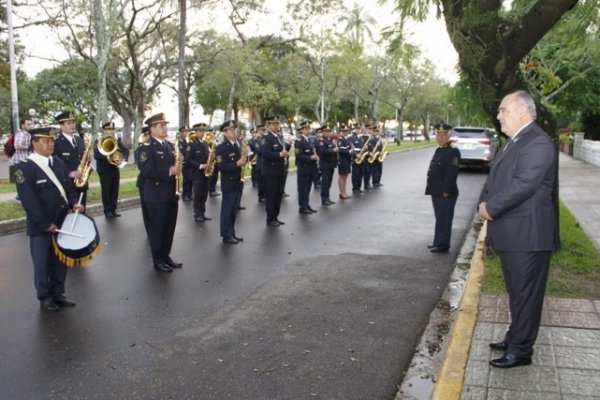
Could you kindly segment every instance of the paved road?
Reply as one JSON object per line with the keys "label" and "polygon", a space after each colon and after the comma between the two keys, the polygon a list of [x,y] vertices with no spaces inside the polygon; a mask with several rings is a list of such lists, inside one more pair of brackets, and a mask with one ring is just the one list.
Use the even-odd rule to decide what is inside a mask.
{"label": "paved road", "polygon": [[[255,192],[247,185],[242,201],[248,208],[239,215],[237,233],[247,239],[241,244],[226,248],[219,239],[217,217],[221,198],[210,198],[207,214],[216,219],[205,224],[193,223],[190,204],[181,202],[173,254],[175,259],[184,263],[184,268],[167,276],[153,270],[138,208],[127,211],[117,220],[96,219],[104,244],[103,252],[88,269],[69,271],[67,294],[77,301],[77,306],[52,315],[40,313],[34,294],[27,238],[22,233],[0,238],[0,384],[0,398],[21,399],[313,399],[393,399],[429,314],[447,284],[453,260],[472,219],[479,190],[486,176],[479,173],[462,173],[459,180],[461,195],[457,205],[451,254],[430,254],[425,247],[431,240],[433,221],[430,199],[423,195],[425,174],[433,148],[389,155],[384,166],[383,188],[326,209],[318,206],[319,214],[308,216],[297,214],[295,175],[289,177],[287,190],[293,195],[284,200],[281,218],[287,224],[280,228],[266,228],[264,211],[257,206]],[[318,204],[318,193],[312,195],[313,207]]]}

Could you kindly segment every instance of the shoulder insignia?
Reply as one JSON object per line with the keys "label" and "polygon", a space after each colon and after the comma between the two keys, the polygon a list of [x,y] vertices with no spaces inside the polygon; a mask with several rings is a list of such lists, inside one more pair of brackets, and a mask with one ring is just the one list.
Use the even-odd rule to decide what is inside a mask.
{"label": "shoulder insignia", "polygon": [[139,155],[139,161],[142,162],[146,161],[147,159],[147,155],[145,151],[141,151]]}
{"label": "shoulder insignia", "polygon": [[217,155],[216,160],[217,163],[222,163],[223,159],[221,155]]}
{"label": "shoulder insignia", "polygon": [[24,174],[22,170],[17,170],[16,169],[15,174],[16,183],[21,184],[25,182],[25,178]]}
{"label": "shoulder insignia", "polygon": [[186,151],[190,151],[191,150],[191,146],[189,144],[186,148]]}
{"label": "shoulder insignia", "polygon": [[452,165],[456,167],[460,166],[459,165],[459,162],[458,157],[453,157],[452,161]]}

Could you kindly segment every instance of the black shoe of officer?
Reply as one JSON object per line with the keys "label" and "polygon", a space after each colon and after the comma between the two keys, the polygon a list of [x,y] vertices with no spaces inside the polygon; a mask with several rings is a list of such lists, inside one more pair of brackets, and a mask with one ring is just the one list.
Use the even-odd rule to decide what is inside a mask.
{"label": "black shoe of officer", "polygon": [[55,304],[59,306],[60,307],[73,307],[77,304],[63,295],[55,299],[54,300]]}
{"label": "black shoe of officer", "polygon": [[206,218],[202,216],[195,216],[194,219],[196,222],[205,222],[206,220]]}
{"label": "black shoe of officer", "polygon": [[237,209],[240,210],[246,210],[246,207],[242,206],[238,206]]}
{"label": "black shoe of officer", "polygon": [[234,239],[238,241],[239,242],[243,242],[244,240],[244,238],[240,237],[234,236]]}
{"label": "black shoe of officer", "polygon": [[171,273],[172,271],[172,269],[167,263],[161,262],[154,264],[154,268],[162,272],[166,272]]}
{"label": "black shoe of officer", "polygon": [[494,350],[502,351],[506,351],[508,349],[508,345],[506,341],[503,341],[499,342],[495,342],[489,343],[489,347]]}
{"label": "black shoe of officer", "polygon": [[273,220],[271,221],[267,221],[267,225],[269,226],[273,226],[278,227],[281,225],[277,220]]}
{"label": "black shoe of officer", "polygon": [[210,197],[216,197],[220,196],[220,193],[215,191],[211,192],[209,194]]}
{"label": "black shoe of officer", "polygon": [[313,213],[317,213],[317,210],[316,210],[309,206],[308,209],[309,211]]}
{"label": "black shoe of officer", "polygon": [[449,249],[450,248],[444,247],[435,247],[431,249],[430,252],[435,253],[448,253]]}
{"label": "black shoe of officer", "polygon": [[235,238],[231,237],[225,237],[224,239],[223,237],[223,242],[227,244],[233,244],[231,245],[238,244],[238,242]]}
{"label": "black shoe of officer", "polygon": [[167,265],[169,266],[173,269],[178,268],[182,268],[183,264],[181,263],[176,262],[171,259],[168,259],[166,262]]}
{"label": "black shoe of officer", "polygon": [[123,216],[115,211],[113,211],[112,214],[113,217],[120,217]]}
{"label": "black shoe of officer", "polygon": [[312,212],[308,209],[300,209],[299,212],[301,214],[312,214]]}
{"label": "black shoe of officer", "polygon": [[40,301],[40,306],[41,310],[49,312],[56,312],[60,310],[60,308],[55,302],[52,298],[45,298]]}

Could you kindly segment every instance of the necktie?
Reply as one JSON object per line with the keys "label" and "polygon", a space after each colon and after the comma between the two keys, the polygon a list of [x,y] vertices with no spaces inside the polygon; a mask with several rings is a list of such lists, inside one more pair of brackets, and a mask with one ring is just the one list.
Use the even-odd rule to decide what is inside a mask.
{"label": "necktie", "polygon": [[53,161],[52,157],[49,157],[48,162],[49,167],[52,168],[53,166]]}
{"label": "necktie", "polygon": [[77,149],[77,143],[75,137],[72,138],[72,143],[74,148]]}

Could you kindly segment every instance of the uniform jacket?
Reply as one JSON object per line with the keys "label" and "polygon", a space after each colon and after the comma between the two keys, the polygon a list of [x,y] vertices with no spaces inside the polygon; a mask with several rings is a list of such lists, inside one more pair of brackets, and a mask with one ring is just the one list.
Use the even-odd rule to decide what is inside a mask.
{"label": "uniform jacket", "polygon": [[176,185],[175,176],[169,176],[169,168],[175,164],[175,153],[174,146],[169,142],[165,140],[164,145],[152,136],[146,146],[140,146],[142,149],[139,154],[139,158],[141,169],[141,173],[144,180],[144,200],[147,202],[162,202],[177,201],[177,196],[175,195]]}
{"label": "uniform jacket", "polygon": [[285,143],[275,133],[270,132],[263,136],[261,147],[261,151],[263,159],[262,172],[263,176],[283,176],[285,168],[285,160],[280,154],[285,148]]}
{"label": "uniform jacket", "polygon": [[316,154],[314,147],[308,139],[303,136],[299,136],[301,137],[295,141],[295,151],[297,171],[297,175],[312,175],[317,168],[317,164],[316,160],[312,160],[311,157],[312,155]]}
{"label": "uniform jacket", "polygon": [[204,164],[208,161],[209,149],[207,143],[201,140],[195,140],[187,146],[185,153],[185,163],[189,166],[191,175],[190,176],[192,180],[200,180],[207,179],[204,174],[205,170],[204,169],[200,170],[200,166]]}
{"label": "uniform jacket", "polygon": [[[77,170],[84,152],[85,152],[85,144],[82,138],[77,135],[73,135],[78,148],[74,148],[71,142],[60,132],[55,141],[53,155],[63,160],[69,172]],[[81,190],[88,190],[88,182],[86,185]]]}
{"label": "uniform jacket", "polygon": [[144,147],[149,145],[145,142],[139,144],[134,153],[134,160],[140,172],[137,177],[136,183],[136,187],[142,187],[143,189],[144,183],[144,179],[141,172],[141,168],[142,166],[140,160],[140,155],[143,150],[144,150],[145,152]]}
{"label": "uniform jacket", "polygon": [[364,144],[364,138],[360,136],[355,132],[353,132],[349,137],[349,141],[350,143],[353,147],[352,156],[352,160],[354,160],[360,152]]}
{"label": "uniform jacket", "polygon": [[432,158],[427,175],[427,182],[425,194],[438,197],[443,196],[443,193],[447,193],[451,196],[458,196],[458,192],[457,179],[459,170],[460,154],[459,150],[447,144],[443,147],[438,147],[435,152]]}
{"label": "uniform jacket", "polygon": [[241,168],[235,163],[241,158],[240,149],[236,143],[232,143],[226,139],[216,148],[216,164],[218,169],[221,174],[221,192],[232,192],[240,189],[241,175]]}
{"label": "uniform jacket", "polygon": [[345,164],[349,164],[351,160],[351,145],[350,141],[348,137],[339,137],[337,140],[337,147],[339,148],[338,159],[340,164],[344,163]]}
{"label": "uniform jacket", "polygon": [[334,141],[325,138],[321,138],[316,141],[316,149],[319,156],[319,163],[321,168],[335,168],[337,165],[337,153],[334,152],[335,146],[336,148]]}
{"label": "uniform jacket", "polygon": [[[114,172],[118,171],[118,167],[114,165],[108,161],[108,157],[100,153],[98,146],[99,141],[97,139],[93,145],[94,157],[96,161],[96,169],[98,173],[107,173]],[[124,146],[121,140],[117,138],[117,145],[123,156],[123,160],[127,161],[129,156],[129,149]]]}
{"label": "uniform jacket", "polygon": [[78,201],[77,193],[68,174],[67,167],[61,159],[54,157],[52,170],[65,190],[69,204],[65,202],[58,189],[50,179],[36,163],[30,160],[25,160],[17,164],[17,170],[15,175],[17,189],[21,203],[27,214],[27,236],[39,236],[47,234],[46,230],[54,223],[59,229],[69,209]]}
{"label": "uniform jacket", "polygon": [[557,154],[554,144],[547,134],[534,122],[523,129],[507,147],[505,151],[499,150],[493,162],[479,200],[487,202],[487,209],[493,220],[488,222],[488,238],[493,246],[500,251],[549,251],[555,249],[557,244],[557,235],[555,213],[552,195],[557,164]]}

